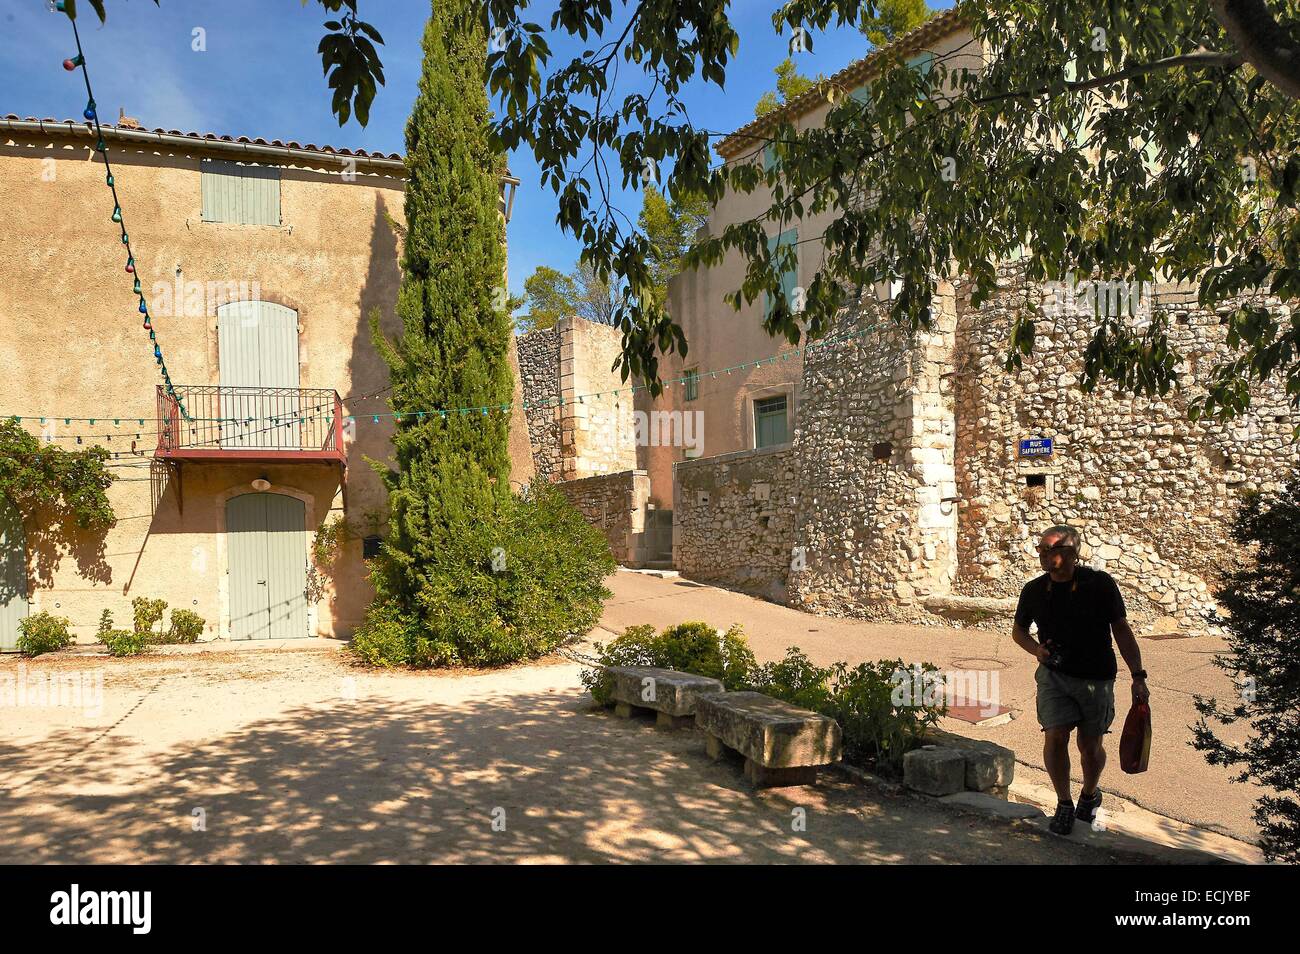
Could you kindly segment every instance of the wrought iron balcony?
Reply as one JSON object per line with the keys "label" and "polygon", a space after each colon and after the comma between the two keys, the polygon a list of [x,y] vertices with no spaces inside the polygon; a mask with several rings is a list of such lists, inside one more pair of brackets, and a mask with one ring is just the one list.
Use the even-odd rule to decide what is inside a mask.
{"label": "wrought iron balcony", "polygon": [[[167,395],[163,386],[157,386],[158,428],[157,458],[174,462],[209,461],[290,462],[305,460],[344,464],[341,396],[333,389],[314,389],[176,385],[175,397]],[[181,415],[180,403],[184,405],[188,417]]]}

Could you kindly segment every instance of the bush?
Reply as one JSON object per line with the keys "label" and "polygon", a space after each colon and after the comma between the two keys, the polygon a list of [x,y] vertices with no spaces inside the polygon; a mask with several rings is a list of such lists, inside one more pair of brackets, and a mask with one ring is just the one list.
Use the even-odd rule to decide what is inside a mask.
{"label": "bush", "polygon": [[137,655],[147,652],[150,644],[149,634],[124,630],[112,630],[107,633],[101,635],[101,640],[111,656],[119,657]]}
{"label": "bush", "polygon": [[[944,702],[926,704],[924,694],[917,700],[908,692],[905,701],[899,697],[900,675],[910,680],[911,673],[901,659],[871,663],[862,663],[852,668],[842,661],[832,667],[830,702],[827,708],[817,710],[836,719],[842,728],[845,760],[852,764],[870,766],[895,775],[901,774],[903,755],[920,745],[927,730],[935,725],[947,709]],[[924,673],[938,673],[937,668],[928,663],[921,667]]]}
{"label": "bush", "polygon": [[70,621],[66,618],[53,616],[45,611],[24,618],[19,621],[19,636],[16,645],[20,653],[32,657],[65,648],[73,643],[73,638],[69,631]]}
{"label": "bush", "polygon": [[206,624],[205,619],[193,611],[182,609],[172,610],[170,621],[170,627],[165,636],[158,638],[156,642],[172,644],[190,644],[195,643],[203,632]]}
{"label": "bush", "polygon": [[155,626],[160,623],[167,606],[166,601],[159,599],[155,600],[142,597],[137,597],[132,600],[134,623],[134,632],[138,634],[152,634]]}
{"label": "bush", "polygon": [[606,666],[650,666],[676,670],[719,679],[729,691],[748,689],[756,661],[741,628],[735,625],[723,634],[704,622],[686,622],[667,628],[656,637],[653,625],[632,626],[607,645],[597,643],[595,647],[600,663],[600,668],[582,671],[580,679],[595,701],[603,705],[609,702],[613,683],[603,671]]}
{"label": "bush", "polygon": [[[1300,863],[1300,776],[1296,770],[1296,754],[1300,749],[1300,663],[1300,564],[1295,557],[1300,548],[1300,477],[1296,475],[1278,496],[1248,495],[1234,522],[1233,539],[1254,552],[1254,558],[1228,573],[1216,599],[1228,610],[1228,653],[1214,657],[1214,664],[1234,677],[1237,698],[1222,704],[1214,698],[1194,697],[1199,716],[1192,745],[1213,765],[1241,767],[1229,780],[1261,784],[1264,792],[1255,802],[1253,816],[1262,833],[1261,846],[1268,861]],[[1211,728],[1211,721],[1223,727],[1246,721],[1253,731],[1230,730],[1237,741],[1220,739]]]}
{"label": "bush", "polygon": [[[602,581],[616,567],[603,532],[591,526],[558,489],[544,483],[530,493],[506,498],[488,515],[465,520],[448,540],[428,556],[419,591],[409,600],[397,599],[398,580],[409,578],[409,566],[395,573],[397,561],[410,559],[385,545],[371,575],[379,594],[349,647],[360,659],[374,665],[451,666],[497,666],[545,655],[570,637],[587,633],[597,623],[608,592]],[[418,613],[403,613],[398,607],[415,604]]]}

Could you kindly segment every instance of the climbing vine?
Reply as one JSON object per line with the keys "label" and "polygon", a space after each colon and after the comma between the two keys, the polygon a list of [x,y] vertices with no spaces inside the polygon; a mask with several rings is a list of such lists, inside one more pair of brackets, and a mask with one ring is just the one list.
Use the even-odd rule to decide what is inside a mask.
{"label": "climbing vine", "polygon": [[79,528],[90,530],[107,529],[116,521],[106,491],[116,478],[105,466],[110,455],[107,449],[95,445],[79,451],[70,451],[41,441],[12,420],[0,421],[0,496],[7,497],[26,515],[40,508],[52,508],[61,515],[73,518]]}

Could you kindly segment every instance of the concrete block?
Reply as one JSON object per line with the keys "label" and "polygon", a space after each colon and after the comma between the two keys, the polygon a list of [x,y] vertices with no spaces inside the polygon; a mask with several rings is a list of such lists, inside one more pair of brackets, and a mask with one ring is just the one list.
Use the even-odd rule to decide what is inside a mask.
{"label": "concrete block", "polygon": [[926,742],[960,752],[966,760],[965,779],[965,788],[974,791],[986,791],[996,787],[1004,790],[1012,783],[1014,776],[1015,756],[1012,750],[989,741],[968,738],[938,729],[931,729],[926,735]]}
{"label": "concrete block", "polygon": [[700,696],[696,703],[696,721],[698,727],[762,768],[793,768],[824,765],[838,761],[841,756],[841,734],[839,725],[832,719],[755,692],[729,692]]}
{"label": "concrete block", "polygon": [[934,796],[950,795],[964,790],[966,761],[962,753],[951,749],[935,747],[911,750],[904,755],[904,783],[906,787]]}
{"label": "concrete block", "polygon": [[698,696],[708,693],[720,693],[725,688],[718,679],[653,667],[615,666],[606,670],[613,680],[612,696],[616,702],[655,710],[669,717],[695,716]]}

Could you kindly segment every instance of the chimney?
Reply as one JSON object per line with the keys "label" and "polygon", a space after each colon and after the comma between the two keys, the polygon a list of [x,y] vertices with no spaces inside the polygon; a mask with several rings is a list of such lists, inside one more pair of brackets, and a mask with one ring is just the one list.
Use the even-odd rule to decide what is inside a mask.
{"label": "chimney", "polygon": [[119,108],[119,119],[117,124],[120,128],[137,129],[142,128],[141,121],[137,118],[126,116],[123,106]]}

